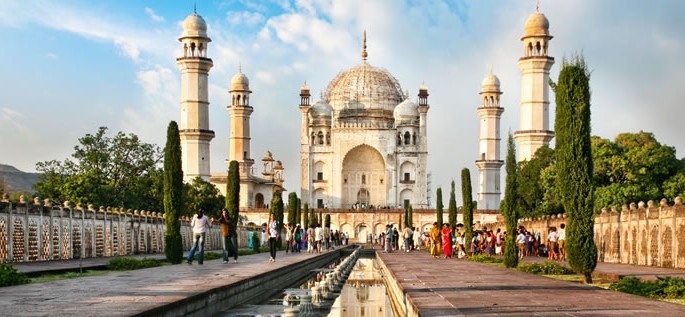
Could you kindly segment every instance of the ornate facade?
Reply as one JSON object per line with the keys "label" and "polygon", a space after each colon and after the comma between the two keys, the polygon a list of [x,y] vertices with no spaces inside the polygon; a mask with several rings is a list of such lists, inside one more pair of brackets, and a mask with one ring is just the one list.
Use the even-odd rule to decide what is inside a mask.
{"label": "ornate facade", "polygon": [[309,89],[306,84],[301,88],[299,108],[301,112],[301,196],[303,202],[317,208],[403,207],[410,204],[417,208],[427,207],[427,150],[426,117],[429,107],[427,100],[428,90],[424,84],[419,88],[418,103],[411,101],[407,93],[403,92],[397,79],[384,69],[373,66],[367,62],[366,39],[364,34],[364,47],[362,63],[341,72],[330,82],[321,100],[311,105]]}

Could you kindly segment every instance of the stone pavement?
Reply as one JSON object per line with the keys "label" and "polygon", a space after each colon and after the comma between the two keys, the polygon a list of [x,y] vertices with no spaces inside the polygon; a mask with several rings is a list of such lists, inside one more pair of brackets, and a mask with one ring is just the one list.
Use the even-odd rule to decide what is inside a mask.
{"label": "stone pavement", "polygon": [[192,266],[186,263],[132,271],[116,272],[104,275],[0,288],[0,315],[7,316],[130,316],[215,289],[233,283],[302,261],[310,260],[317,255],[304,253],[287,255],[281,250],[277,255],[277,261],[273,263],[268,262],[269,253],[262,253],[240,257],[237,263],[222,264],[222,259],[205,261],[204,265],[198,265],[196,261]]}
{"label": "stone pavement", "polygon": [[[665,276],[685,278],[685,269],[654,267],[626,264],[619,264],[598,262],[592,277],[607,280],[616,281],[624,277],[636,277],[645,280],[655,280],[659,277],[667,277]],[[523,262],[528,263],[542,263],[549,260],[545,257],[524,257]],[[565,261],[560,262],[560,264],[570,267]]]}
{"label": "stone pavement", "polygon": [[387,272],[399,282],[400,286],[407,295],[407,302],[423,316],[454,316],[477,315],[520,316],[634,316],[647,314],[661,316],[685,316],[685,306],[660,301],[572,282],[562,281],[490,265],[463,260],[432,259],[427,252],[398,253],[377,253],[391,272]]}

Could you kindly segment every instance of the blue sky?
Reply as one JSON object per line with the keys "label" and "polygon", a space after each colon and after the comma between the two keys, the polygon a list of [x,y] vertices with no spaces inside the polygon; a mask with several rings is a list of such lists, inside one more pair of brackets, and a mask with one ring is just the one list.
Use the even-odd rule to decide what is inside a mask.
{"label": "blue sky", "polygon": [[[217,132],[211,146],[212,172],[225,171],[228,152],[228,85],[239,64],[250,79],[252,93],[252,157],[259,158],[268,149],[285,164],[286,188],[299,189],[299,87],[306,80],[316,98],[338,72],[359,63],[362,32],[368,30],[369,63],[388,69],[414,97],[423,81],[429,86],[429,168],[433,173],[433,192],[439,185],[446,189],[453,178],[459,183],[459,170],[470,167],[474,185],[477,181],[474,160],[478,158],[478,108],[480,84],[492,65],[502,83],[504,112],[501,125],[502,133],[519,130],[520,73],[516,62],[524,51],[520,40],[525,20],[535,9],[535,1],[471,0],[365,0],[325,1],[320,0],[222,1],[197,1],[197,11],[209,23],[209,55],[215,63],[210,73],[210,128]],[[193,1],[39,1],[3,0],[0,6],[0,32],[3,36],[0,84],[0,162],[33,172],[37,161],[68,158],[80,137],[104,125],[112,130],[138,134],[144,141],[163,145],[168,121],[180,119],[179,93],[180,77],[174,58],[180,55],[180,22],[193,11]],[[676,148],[678,157],[684,157],[685,141],[681,128],[685,110],[685,38],[684,1],[675,0],[644,1],[632,0],[608,0],[542,1],[539,9],[549,18],[551,35],[550,53],[557,61],[552,70],[552,78],[557,78],[562,58],[582,51],[591,70],[593,134],[612,139],[620,132],[654,131],[658,140]]]}

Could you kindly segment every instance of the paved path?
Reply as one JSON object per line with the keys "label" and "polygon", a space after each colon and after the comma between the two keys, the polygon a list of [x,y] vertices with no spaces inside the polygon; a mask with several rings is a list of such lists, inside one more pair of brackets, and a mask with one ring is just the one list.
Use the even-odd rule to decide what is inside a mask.
{"label": "paved path", "polygon": [[389,254],[379,252],[380,257],[390,270],[393,277],[400,282],[401,287],[407,292],[408,300],[420,312],[420,316],[452,316],[475,315],[526,316],[648,316],[685,316],[685,306],[650,299],[572,282],[568,282],[464,260],[455,260],[433,259],[426,252],[415,252],[409,253],[397,252]]}
{"label": "paved path", "polygon": [[128,316],[189,297],[282,267],[317,256],[305,253],[287,255],[282,251],[277,253],[277,263],[268,263],[269,253],[263,253],[240,257],[237,263],[222,264],[222,259],[207,261],[202,266],[195,262],[191,266],[186,263],[132,271],[118,272],[104,275],[0,288],[0,315],[5,316]]}

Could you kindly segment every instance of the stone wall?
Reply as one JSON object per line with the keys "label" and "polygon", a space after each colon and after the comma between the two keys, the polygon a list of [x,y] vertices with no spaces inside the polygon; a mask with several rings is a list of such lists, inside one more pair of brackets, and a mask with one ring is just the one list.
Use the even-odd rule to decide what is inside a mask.
{"label": "stone wall", "polygon": [[[594,239],[598,249],[599,262],[643,265],[671,268],[685,268],[685,209],[680,198],[676,198],[676,204],[670,207],[664,198],[657,207],[653,202],[625,205],[619,211],[617,208],[603,209],[600,215],[596,216],[594,227]],[[541,241],[546,241],[548,227],[553,226],[558,228],[561,223],[567,223],[565,214],[560,214],[536,219],[523,219],[518,222],[534,233],[540,233]],[[482,225],[488,229],[507,228],[503,222]]]}
{"label": "stone wall", "polygon": [[[115,208],[100,208],[96,210],[91,206],[85,207],[53,206],[49,202],[13,203],[0,201],[0,263],[9,262],[29,262],[99,257],[120,256],[139,254],[163,253],[165,225],[162,213],[143,211],[119,210]],[[222,249],[220,226],[213,226],[206,235],[205,250]],[[182,218],[181,223],[184,250],[189,250],[192,244],[192,231],[188,218]],[[241,247],[246,247],[250,232],[243,230],[238,242]]]}

